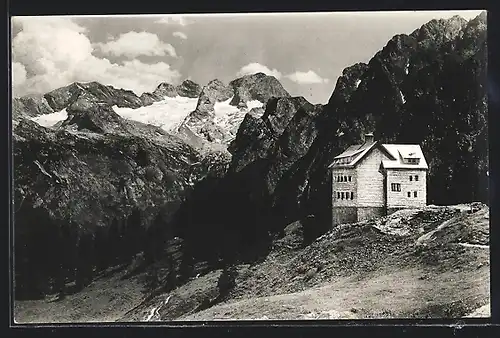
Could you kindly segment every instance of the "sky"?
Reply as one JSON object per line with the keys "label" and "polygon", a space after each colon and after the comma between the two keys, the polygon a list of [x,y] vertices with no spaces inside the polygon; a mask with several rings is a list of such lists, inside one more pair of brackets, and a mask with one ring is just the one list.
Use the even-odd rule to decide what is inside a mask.
{"label": "sky", "polygon": [[188,78],[203,86],[215,78],[226,83],[243,75],[261,72],[275,76],[292,96],[303,96],[312,103],[326,103],[334,90],[335,84],[343,69],[357,62],[367,62],[396,34],[408,34],[432,19],[448,18],[458,14],[468,20],[478,16],[481,11],[421,11],[417,12],[366,12],[243,14],[138,15],[130,16],[60,16],[12,17],[12,84],[13,96],[44,93],[71,83],[95,81],[116,87],[133,90],[137,95],[153,91],[162,81],[177,85]]}

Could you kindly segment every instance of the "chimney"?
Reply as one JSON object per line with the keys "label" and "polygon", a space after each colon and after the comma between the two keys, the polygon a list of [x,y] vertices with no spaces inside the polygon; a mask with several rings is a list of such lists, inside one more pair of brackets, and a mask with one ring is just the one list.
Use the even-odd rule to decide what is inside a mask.
{"label": "chimney", "polygon": [[365,143],[373,143],[374,141],[374,137],[373,133],[368,133],[366,134],[365,135]]}

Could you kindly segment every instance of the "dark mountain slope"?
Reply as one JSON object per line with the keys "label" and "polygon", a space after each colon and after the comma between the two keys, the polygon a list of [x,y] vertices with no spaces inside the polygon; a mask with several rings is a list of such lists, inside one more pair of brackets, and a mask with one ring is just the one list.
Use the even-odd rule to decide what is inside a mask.
{"label": "dark mountain slope", "polygon": [[[267,254],[266,244],[275,235],[279,236],[286,225],[298,219],[304,219],[306,235],[311,240],[331,227],[330,210],[331,187],[327,167],[333,158],[350,144],[360,142],[364,133],[373,132],[379,141],[421,144],[430,166],[428,185],[428,203],[451,204],[476,200],[488,202],[487,182],[486,73],[486,45],[485,14],[469,22],[457,17],[446,20],[432,20],[410,35],[397,35],[366,64],[357,64],[345,69],[339,80],[328,104],[324,107],[311,105],[301,98],[279,98],[270,100],[262,117],[247,114],[234,141],[229,148],[233,156],[228,175],[217,182],[199,184],[194,191],[196,198],[183,205],[186,209],[179,222],[186,226],[189,240],[193,243],[192,254],[199,257],[220,251],[226,244],[227,259],[234,260],[234,253],[246,249],[259,255]],[[209,229],[211,238],[220,239],[221,245],[206,245],[197,234],[199,229]]]}
{"label": "dark mountain slope", "polygon": [[93,275],[113,265],[130,262],[137,253],[144,251],[146,264],[161,256],[167,240],[173,237],[172,217],[197,181],[211,173],[225,170],[226,157],[218,153],[202,156],[182,141],[157,127],[123,119],[114,112],[110,105],[115,104],[122,98],[79,92],[77,98],[68,98],[72,90],[78,90],[79,86],[75,85],[49,96],[53,105],[58,108],[67,105],[68,118],[55,128],[46,128],[21,117],[13,132],[14,154],[14,188],[16,263],[16,297],[31,297],[62,288],[64,284],[75,280],[80,287],[90,281]]}

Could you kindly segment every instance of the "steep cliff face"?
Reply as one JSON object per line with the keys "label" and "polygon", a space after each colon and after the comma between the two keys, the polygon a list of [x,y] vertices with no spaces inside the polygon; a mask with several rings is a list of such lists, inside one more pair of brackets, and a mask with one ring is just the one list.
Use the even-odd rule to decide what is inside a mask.
{"label": "steep cliff face", "polygon": [[298,170],[296,164],[306,152],[317,133],[314,120],[322,112],[321,105],[314,106],[302,97],[282,97],[269,99],[264,113],[252,112],[246,115],[235,139],[229,147],[232,157],[227,174],[221,177],[203,181],[196,185],[192,195],[182,206],[176,218],[177,224],[182,224],[182,237],[186,239],[185,253],[186,257],[192,256],[195,261],[202,259],[215,264],[218,260],[253,259],[266,254],[272,239],[271,233],[279,232],[280,226],[285,218],[297,217],[295,210],[282,208],[291,205],[289,200],[295,198],[290,194],[290,189],[296,189],[298,184],[292,184],[295,179],[289,175]]}
{"label": "steep cliff face", "polygon": [[[334,153],[366,131],[374,131],[376,138],[384,142],[416,143],[421,144],[430,166],[429,174],[428,203],[453,203],[475,200],[487,201],[487,148],[486,63],[486,41],[485,18],[484,14],[469,22],[457,17],[446,20],[433,20],[411,34],[395,36],[369,63],[360,75],[357,68],[351,69],[340,79],[329,103],[325,108],[325,116],[339,116],[338,121],[341,137],[324,137],[316,150],[327,155],[316,161],[316,176],[324,176],[324,169]],[[345,87],[343,83],[349,76],[357,78],[355,86]],[[464,181],[469,186],[466,190]]]}

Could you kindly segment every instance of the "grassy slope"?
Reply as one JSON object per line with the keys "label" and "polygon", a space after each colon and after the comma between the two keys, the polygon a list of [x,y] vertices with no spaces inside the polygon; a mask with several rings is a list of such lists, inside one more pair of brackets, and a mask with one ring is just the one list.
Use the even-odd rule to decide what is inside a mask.
{"label": "grassy slope", "polygon": [[199,312],[199,306],[204,299],[214,299],[217,295],[217,281],[221,271],[214,271],[193,280],[167,294],[160,294],[145,301],[143,275],[121,280],[122,271],[97,280],[83,291],[58,302],[40,301],[16,302],[16,318],[22,322],[155,321],[182,320],[245,319],[312,319],[408,317],[426,318],[476,316],[489,316],[489,215],[486,207],[473,214],[466,214],[467,205],[450,208],[431,206],[419,211],[402,211],[379,220],[341,226],[331,231],[303,249],[291,250],[278,243],[272,253],[262,262],[252,266],[240,265],[236,284],[227,301]]}
{"label": "grassy slope", "polygon": [[14,308],[14,317],[17,324],[61,323],[96,322],[114,322],[120,318],[128,311],[141,303],[145,295],[143,275],[122,279],[126,272],[124,269],[110,268],[108,272],[99,277],[82,291],[77,293],[68,295],[61,300],[56,300],[56,295],[52,295],[43,300],[15,301]]}
{"label": "grassy slope", "polygon": [[[399,212],[385,219],[353,225],[349,225],[325,235],[310,246],[296,253],[273,253],[261,265],[247,269],[241,269],[240,279],[230,301],[200,312],[180,317],[181,320],[238,319],[374,318],[415,317],[421,318],[460,317],[467,315],[484,306],[479,315],[488,315],[486,306],[489,301],[489,279],[488,212],[486,208],[470,215],[455,209],[427,207],[425,211],[414,213]],[[381,228],[384,232],[378,231],[374,226]],[[407,235],[401,235],[405,227]],[[323,267],[316,272],[318,266]]]}

